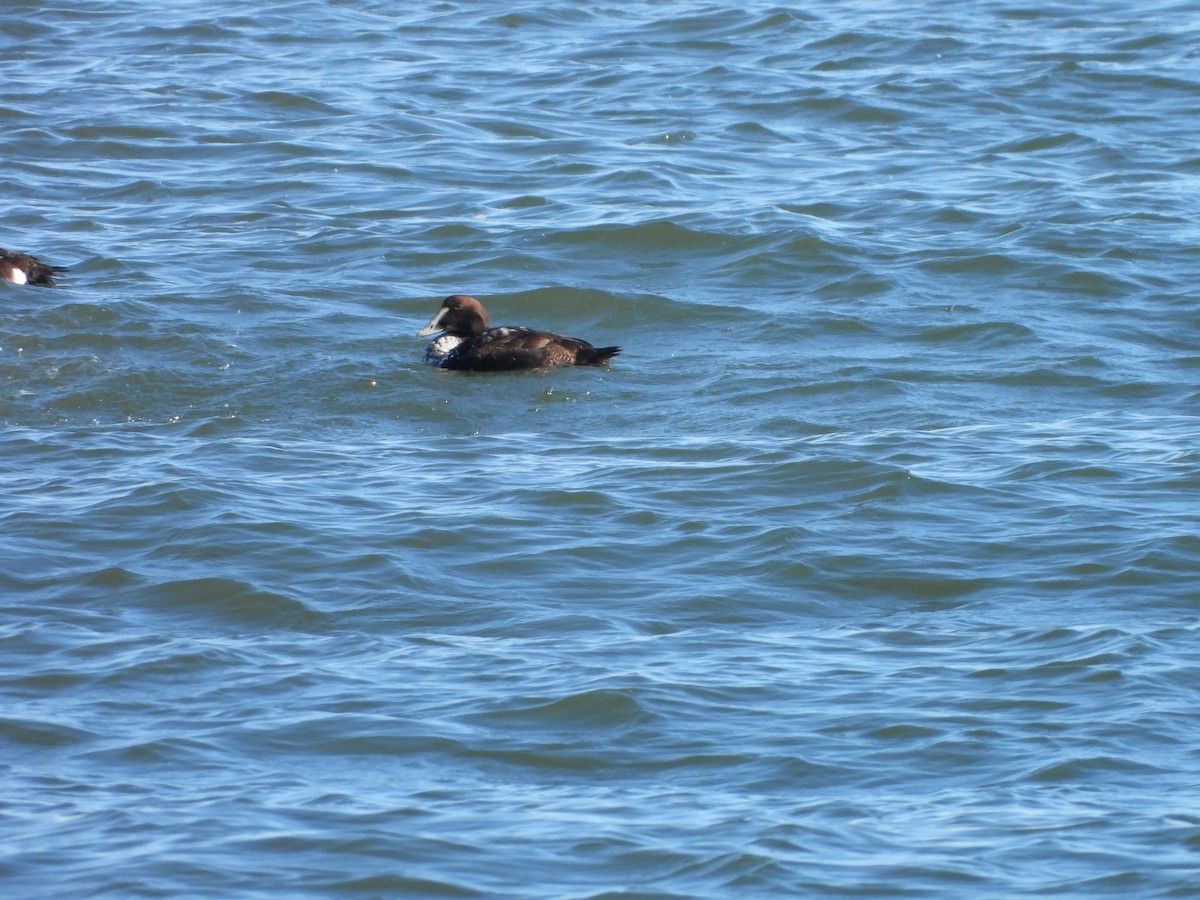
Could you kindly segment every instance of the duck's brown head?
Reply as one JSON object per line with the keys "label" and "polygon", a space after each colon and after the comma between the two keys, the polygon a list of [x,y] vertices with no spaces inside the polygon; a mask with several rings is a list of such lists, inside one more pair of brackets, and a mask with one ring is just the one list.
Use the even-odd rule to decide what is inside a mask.
{"label": "duck's brown head", "polygon": [[476,298],[466,295],[456,294],[446,298],[433,318],[416,336],[423,337],[440,332],[455,335],[468,336],[487,330],[489,322],[488,316],[482,304]]}

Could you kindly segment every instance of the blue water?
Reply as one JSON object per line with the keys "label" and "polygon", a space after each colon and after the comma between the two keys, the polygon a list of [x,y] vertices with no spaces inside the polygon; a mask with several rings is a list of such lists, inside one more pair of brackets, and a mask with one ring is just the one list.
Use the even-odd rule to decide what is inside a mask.
{"label": "blue water", "polygon": [[[0,284],[0,894],[13,897],[844,897],[1200,897],[1200,227],[1200,4],[830,3],[434,4],[408,12],[377,0],[251,0],[229,9],[187,0],[153,4],[15,0],[0,21],[0,244],[72,269],[53,290]],[[497,324],[526,324],[625,348],[609,368],[479,376],[429,368],[415,333],[451,292],[479,296]]]}

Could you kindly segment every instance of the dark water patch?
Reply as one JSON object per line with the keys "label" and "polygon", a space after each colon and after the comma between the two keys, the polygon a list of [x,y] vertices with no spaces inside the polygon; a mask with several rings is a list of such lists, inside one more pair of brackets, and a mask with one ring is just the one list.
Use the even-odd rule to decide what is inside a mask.
{"label": "dark water patch", "polygon": [[56,33],[54,28],[40,21],[35,16],[15,16],[0,24],[0,31],[8,35],[18,42],[18,46],[25,42],[39,42],[53,37]]}
{"label": "dark water patch", "polygon": [[[162,47],[184,47],[195,53],[216,53],[220,47],[241,37],[244,30],[244,23],[235,21],[207,20],[209,21],[193,21],[178,25],[168,25],[148,23],[139,31],[142,40],[159,39],[162,43]],[[213,45],[207,45],[211,41]]]}
{"label": "dark water patch", "polygon": [[1004,275],[1023,269],[1020,261],[1007,255],[991,253],[982,254],[974,253],[938,254],[937,258],[925,258],[917,264],[928,271],[951,274],[967,272],[974,274],[984,274],[992,276]]}
{"label": "dark water patch", "polygon": [[1069,782],[1092,779],[1099,774],[1125,776],[1145,776],[1153,774],[1157,771],[1154,766],[1129,760],[1109,757],[1077,757],[1067,760],[1057,762],[1031,773],[1029,777],[1040,782]]}
{"label": "dark water patch", "polygon": [[472,762],[494,772],[534,772],[543,771],[548,774],[576,774],[586,777],[600,775],[610,770],[617,763],[608,753],[590,752],[573,747],[562,747],[548,746],[539,750],[478,747],[464,752],[464,756]]}
{"label": "dark water patch", "polygon": [[[709,327],[713,324],[739,321],[743,311],[723,304],[648,294],[626,294],[569,285],[557,285],[497,295],[494,301],[488,296],[479,296],[489,309],[489,314],[496,323],[516,324],[520,323],[568,333],[576,326],[567,324],[572,321],[596,327],[612,327],[628,333],[628,322],[635,321],[649,339],[658,344],[657,333],[665,328]],[[598,343],[621,340],[619,331],[614,338],[591,337]]]}
{"label": "dark water patch", "polygon": [[331,880],[311,879],[311,888],[321,892],[329,892],[351,896],[411,896],[434,897],[474,897],[489,896],[486,891],[478,890],[468,885],[437,879],[430,879],[387,873],[383,873],[347,879],[335,879]]}
{"label": "dark water patch", "polygon": [[1066,149],[1076,151],[1086,147],[1093,147],[1095,143],[1074,131],[1056,134],[1042,135],[1004,143],[987,148],[986,153],[998,155],[1016,155],[1049,153]]}
{"label": "dark water patch", "polygon": [[95,140],[101,142],[101,147],[106,146],[105,142],[122,141],[134,146],[146,143],[158,145],[174,143],[177,139],[175,130],[145,125],[115,125],[108,123],[103,125],[78,125],[65,131],[64,135],[69,141],[79,142]]}
{"label": "dark water patch", "polygon": [[1099,480],[1113,480],[1123,478],[1123,474],[1110,468],[1091,465],[1082,466],[1061,460],[1046,459],[1020,465],[1007,474],[1007,478],[1024,483],[1032,481],[1049,480],[1053,481],[1078,479],[1088,482]]}
{"label": "dark water patch", "polygon": [[596,245],[623,252],[634,251],[642,255],[685,252],[692,253],[711,252],[728,247],[732,243],[729,236],[702,232],[670,221],[660,221],[631,226],[602,226],[575,232],[564,232],[556,236],[556,240]]}
{"label": "dark water patch", "polygon": [[541,196],[523,195],[525,196],[516,196],[504,201],[497,203],[497,208],[508,209],[522,209],[542,207],[549,205],[550,201],[545,196]]}
{"label": "dark water patch", "polygon": [[962,604],[968,598],[995,585],[992,580],[968,577],[953,577],[929,571],[880,575],[875,574],[876,567],[870,557],[843,557],[823,561],[822,573],[832,580],[828,590],[835,596],[872,603],[900,600],[911,600],[943,609]]}
{"label": "dark water patch", "polygon": [[1075,366],[1064,366],[1056,369],[1037,367],[1024,371],[997,374],[994,379],[997,383],[1036,387],[1047,389],[1059,388],[1063,389],[1087,387],[1102,388],[1107,385],[1107,380],[1099,376],[1071,371]]}
{"label": "dark water patch", "polygon": [[868,737],[878,741],[888,743],[907,744],[915,742],[924,742],[930,739],[940,737],[943,732],[939,729],[926,726],[908,724],[895,724],[879,728],[869,733]]}
{"label": "dark water patch", "polygon": [[1135,285],[1110,273],[1090,271],[1073,271],[1054,282],[1052,289],[1068,293],[1076,293],[1084,296],[1101,298],[1106,297],[1110,298],[1127,296],[1136,289]]}
{"label": "dark water patch", "polygon": [[431,755],[464,755],[465,751],[462,742],[434,735],[413,733],[413,729],[391,726],[385,721],[369,721],[359,728],[354,726],[352,717],[341,715],[318,718],[291,726],[271,727],[259,725],[243,741],[248,749],[292,755],[302,753],[315,756],[340,758],[371,757],[392,760],[409,757],[417,759]]}
{"label": "dark water patch", "polygon": [[496,709],[467,716],[469,721],[496,728],[521,730],[527,734],[536,733],[547,734],[562,731],[626,728],[635,724],[646,715],[637,699],[626,692],[594,690],[542,704]]}
{"label": "dark water patch", "polygon": [[86,744],[94,740],[96,736],[83,729],[65,723],[28,718],[19,718],[8,716],[0,720],[0,739],[15,749],[56,749]]}
{"label": "dark water patch", "polygon": [[556,27],[571,27],[583,25],[594,20],[596,16],[590,11],[578,9],[561,9],[542,8],[509,13],[482,20],[484,26],[497,26],[510,29],[527,28],[534,31],[547,26]]}
{"label": "dark water patch", "polygon": [[930,343],[940,346],[953,345],[977,346],[981,348],[998,348],[1031,341],[1036,338],[1036,331],[1019,323],[1007,322],[977,322],[967,324],[935,327],[923,329],[915,336],[918,341]]}
{"label": "dark water patch", "polygon": [[124,766],[155,766],[172,767],[178,765],[201,765],[219,752],[217,746],[210,742],[166,739],[159,741],[149,741],[119,746],[112,746],[81,754],[81,758],[103,765]]}
{"label": "dark water patch", "polygon": [[728,11],[715,11],[698,14],[681,16],[675,15],[657,20],[649,24],[649,32],[656,31],[673,38],[677,35],[688,35],[690,40],[694,40],[697,35],[703,35],[710,38],[726,33],[757,27],[757,24],[748,11],[735,15],[730,15]]}
{"label": "dark water patch", "polygon": [[789,213],[826,220],[837,221],[848,218],[853,211],[852,206],[825,201],[820,202],[796,204],[789,203],[781,204],[779,208]]}
{"label": "dark water patch", "polygon": [[856,302],[873,295],[887,293],[895,289],[895,283],[887,278],[855,271],[852,267],[844,263],[822,265],[822,273],[835,276],[828,281],[824,280],[812,290],[818,296],[843,302]]}
{"label": "dark water patch", "polygon": [[165,615],[180,621],[191,621],[194,625],[211,624],[233,629],[283,629],[307,631],[322,630],[326,618],[297,598],[257,588],[245,582],[218,576],[209,576],[161,583],[144,587],[132,598],[139,608],[155,615]]}
{"label": "dark water patch", "polygon": [[14,693],[24,692],[29,696],[38,696],[48,692],[56,692],[73,689],[85,684],[90,680],[86,677],[67,672],[47,671],[43,670],[22,677],[9,679],[6,683],[8,689]]}
{"label": "dark water patch", "polygon": [[958,206],[950,206],[937,209],[930,216],[932,222],[946,226],[958,226],[971,225],[980,222],[983,218],[979,213],[971,210],[964,209]]}
{"label": "dark water patch", "polygon": [[[794,139],[782,132],[776,130],[757,122],[744,122],[728,126],[726,132],[729,137],[740,142],[755,143],[761,143],[768,146],[775,146],[782,143],[793,143]],[[691,133],[688,139],[695,140],[697,136]]]}
{"label": "dark water patch", "polygon": [[116,566],[107,566],[107,568],[92,572],[85,576],[83,582],[85,587],[105,589],[123,589],[132,587],[136,584],[142,583],[142,578],[129,570]]}

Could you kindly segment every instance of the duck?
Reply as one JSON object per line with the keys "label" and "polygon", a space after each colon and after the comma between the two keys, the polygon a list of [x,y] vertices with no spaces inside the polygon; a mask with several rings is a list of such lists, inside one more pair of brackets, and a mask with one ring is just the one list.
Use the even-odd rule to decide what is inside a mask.
{"label": "duck", "polygon": [[55,285],[53,276],[64,274],[70,270],[65,267],[48,265],[35,257],[27,254],[0,249],[0,277],[16,285],[32,285],[50,287]]}
{"label": "duck", "polygon": [[562,366],[604,366],[622,349],[616,346],[596,347],[583,340],[524,327],[500,326],[490,328],[488,315],[482,303],[471,295],[455,294],[446,298],[430,322],[417,333],[418,337],[438,335],[426,348],[424,361],[445,369],[482,372],[547,369]]}

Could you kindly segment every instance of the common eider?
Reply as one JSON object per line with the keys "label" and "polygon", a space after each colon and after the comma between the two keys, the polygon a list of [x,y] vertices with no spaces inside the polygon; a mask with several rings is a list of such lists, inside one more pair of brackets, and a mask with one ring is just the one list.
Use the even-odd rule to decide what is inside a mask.
{"label": "common eider", "polygon": [[599,366],[605,364],[621,350],[615,346],[597,348],[583,340],[523,327],[500,326],[490,327],[487,313],[480,301],[470,296],[458,294],[446,298],[433,318],[416,336],[421,337],[440,334],[426,349],[425,361],[446,369],[484,372],[529,369],[540,369],[558,366]]}
{"label": "common eider", "polygon": [[31,255],[0,249],[0,277],[14,284],[20,285],[29,284],[39,286],[54,286],[53,276],[64,274],[69,271],[66,267],[47,265]]}

